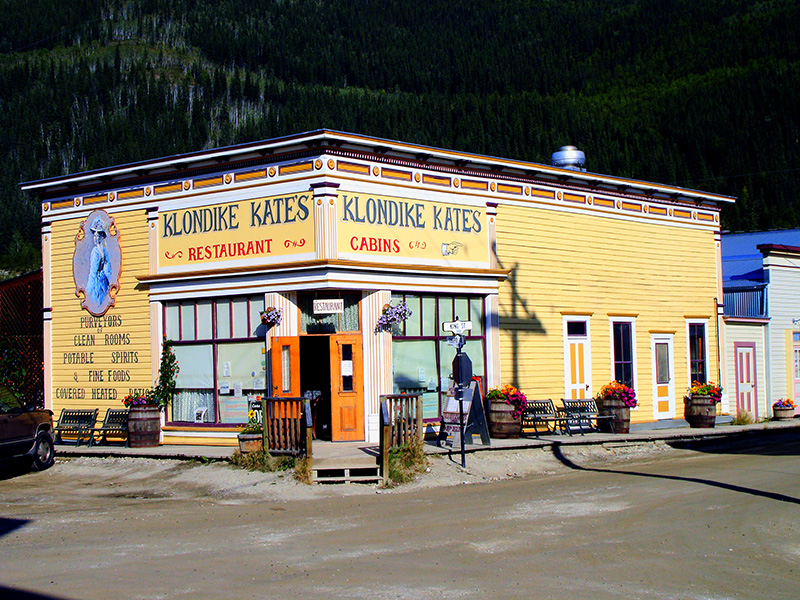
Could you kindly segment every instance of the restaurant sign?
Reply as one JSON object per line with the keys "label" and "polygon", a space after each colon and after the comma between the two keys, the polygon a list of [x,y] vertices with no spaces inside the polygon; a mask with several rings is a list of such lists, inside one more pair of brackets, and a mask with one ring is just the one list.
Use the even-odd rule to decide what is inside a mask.
{"label": "restaurant sign", "polygon": [[314,228],[311,193],[299,193],[290,195],[259,198],[165,212],[159,214],[159,268],[192,266],[200,269],[230,263],[255,264],[274,261],[270,258],[314,253]]}

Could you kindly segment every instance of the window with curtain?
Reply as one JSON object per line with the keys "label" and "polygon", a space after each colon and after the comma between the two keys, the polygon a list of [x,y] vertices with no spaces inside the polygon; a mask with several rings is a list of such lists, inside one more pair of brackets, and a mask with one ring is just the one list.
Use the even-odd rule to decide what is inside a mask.
{"label": "window with curtain", "polygon": [[178,422],[233,423],[239,424],[247,421],[247,397],[264,393],[266,374],[264,340],[255,336],[260,323],[260,312],[264,310],[264,297],[260,295],[217,299],[165,302],[164,307],[164,325],[166,338],[174,342],[174,350],[180,370],[176,379],[177,392],[172,405],[172,420]]}
{"label": "window with curtain", "polygon": [[[328,291],[299,294],[298,301],[300,312],[300,328],[302,332],[311,334],[316,333],[329,334],[341,332],[352,332],[360,330],[359,305],[362,293]],[[330,300],[332,299],[342,299],[344,307],[343,313],[314,314],[314,300]]]}

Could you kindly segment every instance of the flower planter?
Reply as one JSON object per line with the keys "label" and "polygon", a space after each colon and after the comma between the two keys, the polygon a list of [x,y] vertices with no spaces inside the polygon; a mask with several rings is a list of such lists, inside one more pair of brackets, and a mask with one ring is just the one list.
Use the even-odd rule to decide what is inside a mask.
{"label": "flower planter", "polygon": [[598,409],[599,416],[611,416],[613,419],[606,419],[598,420],[598,427],[602,432],[609,433],[629,433],[630,429],[630,408],[624,404],[622,400],[611,398],[597,399]]}
{"label": "flower planter", "polygon": [[489,434],[491,438],[504,439],[516,439],[520,437],[521,433],[521,419],[512,417],[516,408],[500,398],[499,400],[490,400],[489,411]]}
{"label": "flower planter", "polygon": [[246,434],[242,434],[238,434],[238,440],[240,452],[244,454],[255,451],[263,450],[263,433],[252,433]]}
{"label": "flower planter", "polygon": [[773,407],[773,420],[780,421],[786,421],[794,419],[794,413],[795,409],[792,407]]}
{"label": "flower planter", "polygon": [[685,419],[691,428],[714,428],[717,408],[717,404],[711,396],[703,395],[691,395],[684,398],[685,409],[684,414]]}
{"label": "flower planter", "polygon": [[145,405],[136,405],[129,408],[128,421],[128,434],[129,446],[133,448],[138,448],[157,447],[159,444],[161,420],[160,418],[161,412],[159,406]]}

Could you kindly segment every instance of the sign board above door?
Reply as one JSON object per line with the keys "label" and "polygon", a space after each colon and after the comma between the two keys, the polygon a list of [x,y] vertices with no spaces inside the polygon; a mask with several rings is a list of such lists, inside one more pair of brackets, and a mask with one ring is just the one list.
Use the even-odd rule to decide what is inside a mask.
{"label": "sign board above door", "polygon": [[340,314],[344,312],[344,299],[315,299],[313,302],[313,310],[314,314]]}

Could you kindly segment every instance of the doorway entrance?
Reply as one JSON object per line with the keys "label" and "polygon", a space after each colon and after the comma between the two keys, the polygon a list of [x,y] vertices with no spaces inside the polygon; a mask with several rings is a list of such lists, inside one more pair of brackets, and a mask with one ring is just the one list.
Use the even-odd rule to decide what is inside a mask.
{"label": "doorway entrance", "polygon": [[674,370],[673,339],[672,334],[652,334],[651,339],[653,375],[654,416],[655,420],[675,417],[675,393]]}
{"label": "doorway entrance", "polygon": [[290,337],[274,337],[271,343],[271,368],[273,396],[310,397],[314,427],[314,434],[317,439],[335,441],[364,441],[363,367],[361,337],[356,334],[338,334],[334,335],[313,335]]}
{"label": "doorway entrance", "polygon": [[750,413],[754,420],[758,420],[758,407],[756,389],[756,370],[755,343],[737,343],[733,344],[735,352],[736,396],[736,402],[737,414],[744,413]]}

